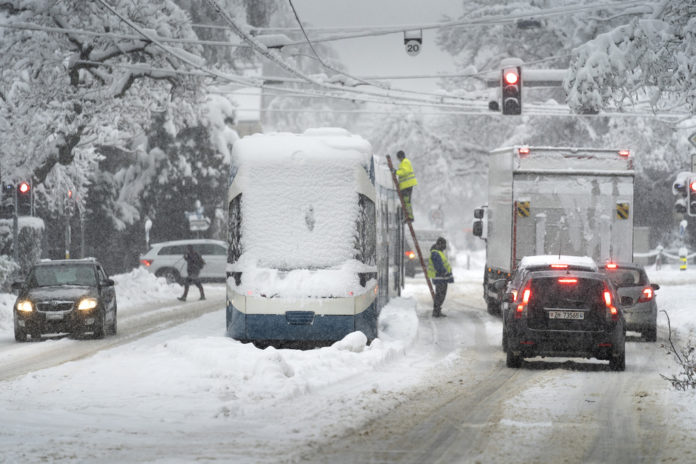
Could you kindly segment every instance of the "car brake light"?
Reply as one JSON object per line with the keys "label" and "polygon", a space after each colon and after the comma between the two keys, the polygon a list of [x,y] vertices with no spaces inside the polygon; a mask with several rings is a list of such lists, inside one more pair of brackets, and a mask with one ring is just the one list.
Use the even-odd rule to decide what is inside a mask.
{"label": "car brake light", "polygon": [[516,309],[515,316],[513,316],[517,319],[521,319],[523,315],[527,305],[531,296],[531,289],[529,285],[524,289],[522,296],[522,301],[518,305]]}
{"label": "car brake light", "polygon": [[549,266],[553,269],[568,269],[568,264],[552,264]]}
{"label": "car brake light", "polygon": [[409,258],[409,259],[413,259],[415,258],[415,254],[414,252],[409,250],[405,252],[405,256]]}
{"label": "car brake light", "polygon": [[576,278],[559,278],[558,281],[560,284],[573,285],[578,283],[578,279]]}
{"label": "car brake light", "polygon": [[641,295],[638,300],[638,303],[651,301],[654,295],[654,293],[652,287],[647,287],[645,288],[644,288]]}
{"label": "car brake light", "polygon": [[153,260],[143,259],[141,259],[140,262],[143,266],[148,267],[152,264]]}
{"label": "car brake light", "polygon": [[607,262],[605,266],[607,270],[608,269],[614,270],[618,268],[618,265],[616,263],[610,262],[608,264]]}
{"label": "car brake light", "polygon": [[529,147],[522,147],[518,148],[518,154],[522,156],[526,156],[529,155],[530,151]]}
{"label": "car brake light", "polygon": [[513,302],[516,302],[517,300],[517,295],[518,291],[516,290],[512,290],[511,292],[513,296]]}
{"label": "car brake light", "polygon": [[605,290],[603,294],[604,300],[607,307],[611,306],[611,293],[607,290]]}
{"label": "car brake light", "polygon": [[612,304],[612,300],[611,293],[607,290],[603,291],[603,296],[605,304],[612,321],[616,321],[619,319],[618,315],[618,311],[616,307]]}
{"label": "car brake light", "polygon": [[630,156],[630,150],[626,149],[621,149],[623,150],[619,150],[618,153],[620,156],[626,158]]}

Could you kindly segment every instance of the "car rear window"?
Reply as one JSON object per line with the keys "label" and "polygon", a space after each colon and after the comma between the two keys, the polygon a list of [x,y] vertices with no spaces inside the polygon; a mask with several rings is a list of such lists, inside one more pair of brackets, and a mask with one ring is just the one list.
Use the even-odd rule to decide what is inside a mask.
{"label": "car rear window", "polygon": [[604,282],[602,280],[582,278],[570,276],[533,278],[531,284],[531,295],[530,302],[533,301],[535,305],[543,308],[580,309],[590,310],[595,307],[603,301]]}
{"label": "car rear window", "polygon": [[612,282],[616,287],[636,286],[641,285],[647,285],[648,281],[647,277],[644,272],[638,269],[619,269],[607,273],[607,274]]}

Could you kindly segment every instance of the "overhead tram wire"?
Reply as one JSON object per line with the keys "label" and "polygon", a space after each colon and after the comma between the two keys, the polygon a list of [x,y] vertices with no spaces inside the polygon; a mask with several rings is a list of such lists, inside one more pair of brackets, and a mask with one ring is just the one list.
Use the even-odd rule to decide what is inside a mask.
{"label": "overhead tram wire", "polygon": [[[505,15],[487,16],[471,20],[459,20],[436,23],[378,27],[356,29],[362,31],[355,33],[311,38],[314,43],[378,36],[401,33],[411,30],[427,30],[468,26],[489,26],[514,23],[519,20],[533,18],[544,18],[569,14],[578,12],[602,9],[624,9],[632,7],[646,7],[653,10],[654,3],[643,0],[635,1],[603,2],[584,5],[572,6],[544,9],[529,13]],[[290,31],[286,28],[253,28],[252,30],[263,32],[283,32]],[[194,27],[222,28],[218,25],[194,24]],[[296,41],[285,44],[286,46],[303,45],[306,41]],[[298,29],[293,29],[295,33]]]}
{"label": "overhead tram wire", "polygon": [[[367,95],[374,97],[393,98],[395,95],[389,95],[390,90],[386,90],[386,95],[368,91],[329,84],[314,79],[290,65],[249,34],[225,11],[220,7],[216,0],[205,0],[225,21],[237,35],[251,45],[252,49],[281,67],[288,72],[307,81],[307,82],[326,89],[351,93]],[[408,97],[398,97],[404,100],[423,103],[433,103],[430,101]]]}
{"label": "overhead tram wire", "polygon": [[[156,39],[152,38],[144,31],[136,25],[120,14],[104,0],[96,0],[126,24],[135,30],[141,35],[159,47],[167,53],[197,69],[198,69],[210,75],[233,83],[242,84],[249,86],[250,80],[233,77],[208,69],[184,56],[176,53]],[[462,105],[437,103],[435,102],[415,99],[401,98],[402,104],[413,106],[448,107],[453,108],[462,107]],[[378,101],[364,101],[369,103],[392,104],[396,104],[392,99],[400,97],[392,95],[375,95],[372,93],[359,91],[356,89],[350,89],[359,94],[375,97],[387,98],[391,98],[392,102]],[[567,116],[579,117],[590,116],[620,116],[624,117],[637,116],[629,113],[618,113],[603,113],[596,115],[587,115],[567,114]],[[338,98],[354,100],[356,98],[326,94],[321,96],[328,98]],[[261,87],[283,91],[290,90],[283,88],[276,88],[272,86],[251,85],[257,87]],[[640,114],[641,117],[660,117],[654,113]],[[350,90],[337,86],[323,86],[342,91]],[[675,116],[677,115],[662,115],[662,117]],[[405,100],[412,100],[407,104]],[[291,91],[297,92],[298,88]],[[684,115],[680,115],[677,117],[684,117]],[[489,114],[485,112],[480,114]]]}
{"label": "overhead tram wire", "polygon": [[347,77],[365,85],[369,85],[377,87],[382,87],[375,83],[369,82],[363,79],[353,76],[335,68],[335,67],[328,65],[320,56],[316,50],[312,42],[309,38],[301,21],[292,0],[288,0],[290,6],[297,22],[307,43],[314,54],[316,58],[323,67],[329,70]]}
{"label": "overhead tram wire", "polygon": [[[248,79],[234,78],[212,70],[210,70],[186,57],[176,53],[156,39],[152,37],[131,21],[121,15],[110,5],[104,0],[96,0],[100,3],[113,14],[123,21],[127,25],[135,30],[141,35],[162,49],[162,50],[189,65],[211,75],[231,82],[242,83],[249,86],[250,82]],[[347,91],[351,90],[360,94],[385,98],[395,98],[395,96],[381,96],[359,91],[356,89],[346,89],[340,86],[331,86],[323,85],[333,90]],[[447,105],[424,101],[425,100],[409,99],[414,101],[410,104],[429,104],[429,106],[435,106],[452,107],[456,105]],[[342,97],[327,95],[323,96],[334,98],[343,98],[355,100],[357,98]],[[264,87],[273,89],[275,87],[256,84],[250,86],[259,87]],[[387,102],[379,102],[373,100],[372,103],[389,103]],[[275,88],[283,92],[284,88]],[[266,47],[261,44],[257,44],[264,48]],[[410,100],[402,97],[401,100]]]}

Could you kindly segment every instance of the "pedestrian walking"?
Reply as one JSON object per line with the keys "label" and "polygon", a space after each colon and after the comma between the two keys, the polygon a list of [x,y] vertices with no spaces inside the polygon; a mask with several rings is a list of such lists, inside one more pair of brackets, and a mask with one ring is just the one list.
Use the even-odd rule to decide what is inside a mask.
{"label": "pedestrian walking", "polygon": [[200,271],[206,264],[201,255],[195,251],[192,245],[187,245],[187,251],[183,257],[187,265],[187,276],[184,282],[184,292],[182,296],[178,298],[181,301],[186,301],[187,295],[189,290],[189,286],[192,284],[197,286],[200,292],[200,300],[205,300],[204,291],[199,276]]}
{"label": "pedestrian walking", "polygon": [[435,287],[435,293],[432,317],[447,317],[441,311],[447,292],[447,285],[454,282],[451,266],[448,261],[445,251],[447,246],[447,242],[443,237],[439,237],[431,247],[430,252],[430,256],[428,262],[427,273]]}
{"label": "pedestrian walking", "polygon": [[396,171],[396,174],[398,178],[399,186],[406,210],[405,215],[404,222],[412,222],[414,219],[411,200],[413,187],[417,185],[417,181],[410,160],[405,155],[404,151],[399,150],[396,155],[400,162],[399,166]]}

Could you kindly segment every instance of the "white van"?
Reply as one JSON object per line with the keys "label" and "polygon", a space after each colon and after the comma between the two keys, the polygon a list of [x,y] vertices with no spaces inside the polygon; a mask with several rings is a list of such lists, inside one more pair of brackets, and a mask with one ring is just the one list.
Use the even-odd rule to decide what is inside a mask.
{"label": "white van", "polygon": [[224,282],[226,277],[227,245],[224,241],[208,239],[189,239],[185,240],[171,241],[152,244],[150,250],[145,254],[140,256],[140,265],[159,277],[165,277],[169,283],[182,282],[187,275],[186,263],[183,257],[187,250],[188,245],[192,245],[194,249],[202,256],[206,264],[202,269],[199,276],[202,281],[215,281]]}

